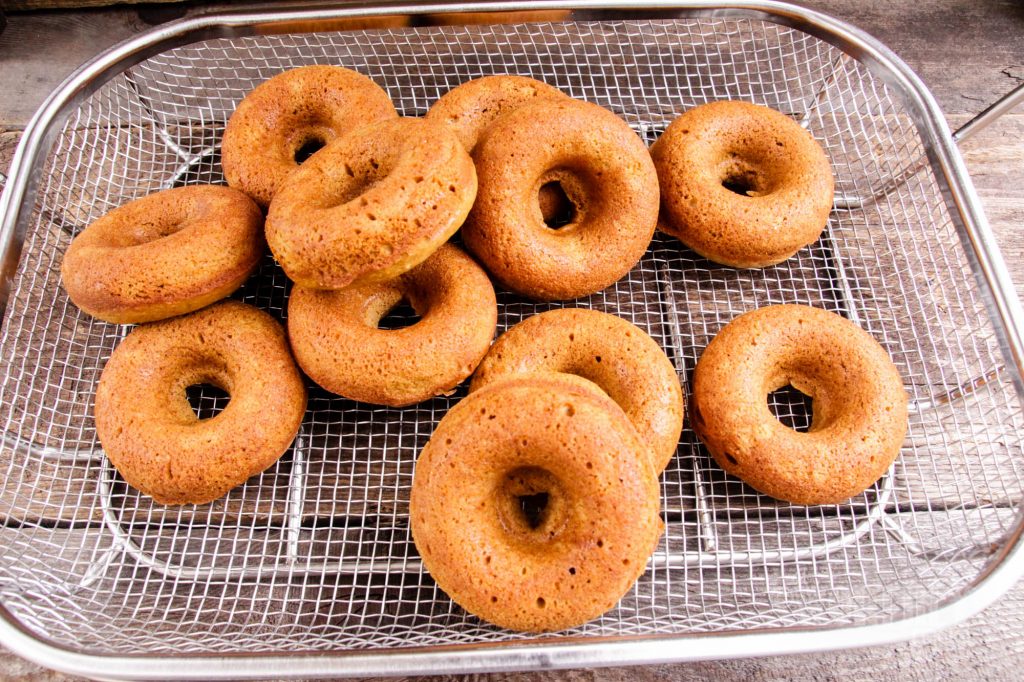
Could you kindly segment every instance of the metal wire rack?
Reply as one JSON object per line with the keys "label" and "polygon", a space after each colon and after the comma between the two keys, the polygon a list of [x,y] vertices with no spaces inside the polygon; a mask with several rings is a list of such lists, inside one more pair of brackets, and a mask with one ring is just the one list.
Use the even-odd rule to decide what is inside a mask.
{"label": "metal wire rack", "polygon": [[[566,634],[588,638],[858,625],[912,617],[964,594],[990,566],[1017,527],[1024,480],[1021,440],[1024,412],[1008,371],[946,195],[948,182],[927,163],[929,148],[908,105],[862,62],[809,33],[759,18],[700,17],[293,34],[213,39],[170,49],[128,67],[81,101],[58,131],[44,164],[0,334],[0,538],[0,602],[35,638],[92,654],[197,654],[377,650],[530,640],[469,617],[437,589],[420,564],[408,531],[407,509],[415,458],[440,418],[465,390],[398,411],[346,401],[311,387],[310,408],[295,444],[277,465],[211,505],[163,508],[126,486],[104,458],[93,429],[92,404],[99,372],[128,328],[93,320],[70,304],[58,280],[61,256],[75,233],[115,206],[165,187],[222,180],[218,149],[226,118],[257,83],[286,69],[313,63],[339,64],[362,72],[387,89],[402,115],[419,116],[443,93],[467,79],[513,72],[538,78],[620,114],[649,144],[680,111],[726,97],[763,103],[791,115],[826,147],[836,176],[836,203],[824,238],[781,265],[754,272],[715,266],[659,233],[641,262],[622,280],[595,296],[568,303],[618,314],[648,331],[674,361],[684,388],[704,346],[723,325],[742,312],[771,303],[805,303],[842,313],[868,330],[892,354],[911,396],[909,435],[897,463],[872,489],[842,505],[807,508],[776,502],[723,475],[688,427],[661,484],[665,534],[646,572],[613,612]],[[288,282],[270,256],[237,297],[284,318]],[[499,331],[556,304],[538,304],[499,294]],[[799,396],[780,391],[769,400],[781,421],[806,428],[808,409]],[[215,414],[227,398],[200,390],[189,395],[200,415]]]}

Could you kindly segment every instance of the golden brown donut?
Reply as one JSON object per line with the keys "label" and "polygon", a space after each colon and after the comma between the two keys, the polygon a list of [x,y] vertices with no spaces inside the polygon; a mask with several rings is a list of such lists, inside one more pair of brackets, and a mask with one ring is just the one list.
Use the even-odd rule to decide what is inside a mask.
{"label": "golden brown donut", "polygon": [[228,185],[244,192],[265,208],[284,182],[312,152],[353,129],[374,121],[397,118],[397,113],[387,93],[369,78],[352,70],[337,66],[315,65],[288,70],[262,83],[241,101],[227,123],[221,147],[222,165]]}
{"label": "golden brown donut", "polygon": [[226,187],[209,185],[176,188],[157,192],[114,209],[88,226],[70,243],[61,266],[62,281],[72,301],[83,311],[102,320],[122,324],[154,321],[197,310],[234,292],[258,266],[264,247],[261,210],[246,195]]}
{"label": "golden brown donut", "polygon": [[[502,627],[531,632],[559,630],[585,623],[613,607],[643,572],[662,532],[657,479],[646,447],[622,411],[609,398],[566,375],[519,375],[469,394],[443,418],[417,461],[410,500],[411,533],[424,564],[440,588],[467,611]],[[545,503],[533,520],[525,514],[522,497]]]}
{"label": "golden brown donut", "polygon": [[[95,409],[96,432],[107,456],[128,483],[163,504],[202,504],[216,499],[276,462],[289,448],[298,431],[306,407],[306,392],[300,373],[293,362],[282,327],[266,313],[236,301],[226,301],[182,317],[138,327],[115,349],[102,373],[97,389]],[[186,387],[211,383],[231,395],[227,406],[213,418],[199,420],[186,398]]]}
{"label": "golden brown donut", "polygon": [[674,121],[650,149],[660,180],[663,216],[659,227],[711,261],[739,268],[761,268],[784,261],[818,238],[826,225],[833,202],[834,183],[829,160],[820,144],[791,118],[767,107],[736,101],[718,101],[693,108]]}
{"label": "golden brown donut", "polygon": [[[321,19],[301,21],[275,22],[272,28],[266,31],[272,35],[278,35],[286,33],[306,33],[336,31],[357,31],[381,29],[401,28],[411,26],[412,15],[371,15],[367,16],[327,19]],[[256,27],[256,34],[263,33],[262,27]]]}
{"label": "golden brown donut", "polygon": [[[696,366],[690,411],[692,427],[722,468],[772,497],[804,505],[839,503],[865,490],[886,472],[899,453],[907,428],[907,397],[897,370],[883,348],[865,331],[837,314],[802,305],[774,305],[743,314],[724,327],[708,346]],[[808,432],[799,432],[782,424],[768,408],[768,394],[789,384],[812,399],[812,424]]]}
{"label": "golden brown donut", "polygon": [[473,162],[455,135],[441,124],[411,117],[377,122],[358,129],[321,150],[291,177],[275,198],[267,215],[266,236],[271,250],[289,278],[304,287],[329,290],[390,280],[424,261],[462,225],[478,190]]}
{"label": "golden brown donut", "polygon": [[[474,371],[489,347],[496,328],[497,310],[494,290],[483,269],[454,245],[445,244],[422,264],[391,281],[351,287],[338,291],[318,291],[297,286],[292,290],[288,305],[288,330],[296,360],[310,378],[329,391],[358,401],[402,407],[451,391]],[[406,328],[387,330],[378,328],[379,321],[404,298],[421,318]]]}
{"label": "golden brown donut", "polygon": [[424,22],[428,25],[477,25],[531,23],[542,22],[556,22],[566,20],[571,14],[571,10],[524,10],[522,11],[498,12],[429,13],[424,15]]}
{"label": "golden brown donut", "polygon": [[[498,118],[486,131],[474,153],[479,181],[478,198],[462,231],[465,245],[501,283],[516,292],[540,300],[576,298],[601,290],[625,275],[645,252],[655,229],[658,211],[658,182],[651,159],[642,141],[621,118],[597,105],[570,99],[533,102]],[[541,187],[557,181],[575,208],[573,221],[558,230],[547,227],[537,199]]]}
{"label": "golden brown donut", "polygon": [[[536,79],[513,75],[495,75],[482,77],[465,82],[451,90],[434,103],[426,115],[427,119],[442,122],[450,127],[471,154],[485,131],[497,118],[519,107],[534,101],[567,98],[565,94],[556,88]],[[565,194],[556,187],[550,184],[541,187],[538,196],[542,217],[547,225],[555,221],[564,222],[564,217],[571,217],[572,206]]]}
{"label": "golden brown donut", "polygon": [[513,75],[497,75],[483,77],[464,82],[438,99],[426,114],[427,119],[444,123],[452,129],[468,151],[472,154],[484,131],[499,117],[529,103],[544,100],[559,100],[568,97],[559,90],[541,81],[526,77]]}
{"label": "golden brown donut", "polygon": [[650,442],[657,472],[664,470],[676,451],[682,427],[684,410],[681,386],[673,365],[655,341],[642,330],[622,318],[590,309],[568,308],[548,311],[528,318],[504,333],[491,348],[473,377],[471,392],[513,375],[542,371],[567,373],[585,378],[596,384],[623,409],[640,435]]}

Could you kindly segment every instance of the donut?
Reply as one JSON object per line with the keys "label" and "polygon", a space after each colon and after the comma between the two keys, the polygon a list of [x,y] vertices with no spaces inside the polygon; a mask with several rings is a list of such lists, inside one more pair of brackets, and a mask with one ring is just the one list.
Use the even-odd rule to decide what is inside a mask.
{"label": "donut", "polygon": [[311,153],[353,129],[374,121],[392,119],[398,115],[388,94],[369,78],[352,70],[337,66],[313,65],[286,71],[260,84],[241,101],[227,123],[221,147],[221,162],[228,185],[244,192],[265,208],[285,181]]}
{"label": "donut", "polygon": [[114,209],[85,228],[69,245],[61,265],[62,282],[71,300],[83,311],[102,320],[122,324],[150,322],[194,311],[231,294],[254,272],[264,251],[263,218],[259,208],[244,194],[223,186],[189,186],[160,191]]}
{"label": "donut", "polygon": [[[533,102],[499,117],[485,132],[474,153],[479,181],[478,197],[462,231],[464,243],[498,281],[511,290],[537,300],[564,300],[586,295],[604,289],[627,273],[644,253],[653,235],[658,215],[658,183],[653,164],[642,141],[619,116],[596,105],[567,98]],[[575,208],[572,221],[559,229],[551,229],[545,222],[537,199],[541,187],[556,182]]]}
{"label": "donut", "polygon": [[[695,369],[690,411],[692,427],[722,468],[763,493],[782,500],[805,505],[839,503],[865,490],[886,472],[899,453],[907,428],[907,397],[899,373],[886,352],[867,332],[837,314],[804,305],[775,305],[743,314],[726,325],[705,349]],[[799,432],[782,424],[769,409],[767,395],[789,384],[812,399],[812,422],[809,431]]]}
{"label": "donut", "polygon": [[410,26],[412,22],[412,15],[393,15],[376,15],[328,19],[320,18],[313,20],[300,20],[274,23],[274,32],[279,34],[292,33],[307,33],[337,31],[361,31],[368,30],[401,28]]}
{"label": "donut", "polygon": [[467,611],[487,621],[509,629],[533,632],[560,630],[585,623],[612,608],[642,574],[662,532],[657,479],[648,450],[622,411],[606,396],[557,374],[517,375],[469,394],[444,416],[417,461],[410,499],[410,522],[414,543],[429,573],[444,592]]}
{"label": "donut", "polygon": [[571,10],[523,10],[522,11],[496,12],[429,13],[424,15],[424,22],[428,25],[442,26],[451,25],[471,25],[512,24],[546,22],[557,22],[566,20],[571,14]]}
{"label": "donut", "polygon": [[[95,401],[96,432],[107,457],[127,483],[163,504],[201,504],[213,501],[275,463],[291,445],[298,432],[307,402],[303,380],[290,354],[283,329],[270,315],[238,301],[226,301],[178,318],[136,327],[114,351],[101,374]],[[231,395],[226,408],[211,418],[199,420],[186,399],[186,387],[210,383]]]}
{"label": "donut", "polygon": [[695,107],[674,120],[651,148],[660,183],[663,214],[660,227],[700,255],[714,262],[738,268],[762,268],[782,262],[818,239],[826,225],[833,202],[834,181],[829,161],[820,144],[791,118],[768,107],[737,101],[719,101]]}
{"label": "donut", "polygon": [[676,452],[682,427],[684,410],[681,386],[673,365],[656,342],[642,330],[622,318],[590,309],[568,308],[548,311],[528,318],[504,333],[491,348],[473,377],[471,392],[516,374],[539,372],[559,372],[580,376],[593,382],[619,405],[630,419],[639,434],[650,443],[656,471],[663,471]]}
{"label": "donut", "polygon": [[[380,405],[406,406],[450,391],[472,373],[488,350],[496,329],[497,306],[493,287],[483,270],[456,246],[445,244],[422,264],[391,281],[357,286],[337,291],[319,291],[298,286],[293,288],[288,303],[288,332],[296,359],[306,374],[324,389],[351,399]],[[406,299],[421,319],[402,329],[378,329],[379,321],[401,301]]]}
{"label": "donut", "polygon": [[[562,91],[541,81],[527,77],[512,75],[483,76],[466,82],[453,89],[437,100],[424,117],[441,122],[449,126],[456,134],[467,150],[472,154],[484,131],[500,116],[528,103],[540,100],[563,99],[567,97]],[[540,187],[538,199],[542,216],[546,224],[565,223],[571,218],[572,206],[565,194],[553,182]]]}
{"label": "donut", "polygon": [[441,124],[420,119],[404,118],[381,121],[359,128],[324,148],[301,167],[278,192],[267,216],[266,235],[271,251],[290,279],[306,288],[335,289],[390,280],[424,261],[461,226],[475,198],[477,185],[473,161],[454,134]]}
{"label": "donut", "polygon": [[568,97],[559,90],[541,81],[526,77],[513,75],[498,75],[482,77],[468,81],[454,88],[438,99],[428,111],[425,118],[443,123],[451,128],[468,151],[472,154],[484,131],[499,117],[529,103],[544,100],[560,100]]}

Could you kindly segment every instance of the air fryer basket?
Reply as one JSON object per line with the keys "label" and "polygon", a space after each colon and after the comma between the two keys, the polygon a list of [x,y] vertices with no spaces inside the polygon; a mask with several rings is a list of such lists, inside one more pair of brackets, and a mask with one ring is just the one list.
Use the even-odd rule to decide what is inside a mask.
{"label": "air fryer basket", "polygon": [[[345,674],[591,665],[718,656],[741,635],[745,653],[810,649],[896,639],[906,618],[948,623],[986,602],[1019,572],[1020,502],[1024,485],[1018,308],[957,152],[934,103],[906,67],[870,39],[821,15],[765,1],[717,10],[706,2],[662,12],[582,10],[560,23],[284,33],[373,8],[200,17],[155,30],[96,59],[57,93],[29,128],[9,183],[2,237],[6,297],[0,345],[1,514],[0,597],[5,643],[51,665],[104,676]],[[532,76],[617,112],[650,144],[679,112],[707,101],[742,98],[791,114],[823,144],[834,166],[837,204],[822,239],[779,266],[753,271],[717,267],[660,233],[630,275],[601,293],[565,304],[536,304],[506,293],[499,294],[499,332],[532,314],[561,305],[589,307],[620,315],[648,331],[674,361],[684,388],[705,345],[735,315],[768,304],[803,303],[838,312],[862,326],[890,352],[911,395],[909,433],[896,465],[875,486],[844,504],[806,508],[771,500],[721,472],[688,427],[661,483],[665,536],[635,588],[609,614],[566,633],[537,638],[508,632],[467,615],[437,588],[422,567],[408,531],[408,499],[416,457],[439,420],[466,390],[403,409],[379,408],[334,397],[312,386],[308,413],[295,444],[278,464],[212,505],[161,507],[125,485],[102,455],[91,418],[96,382],[107,357],[130,328],[93,320],[70,304],[58,278],[62,254],[75,234],[109,209],[162,188],[222,180],[218,148],[227,116],[253,86],[286,69],[318,62],[355,68],[386,88],[402,115],[419,116],[445,91],[471,78],[504,72]],[[287,279],[269,256],[237,296],[284,319]],[[808,422],[804,402],[781,392],[771,399],[780,419],[797,427]],[[200,414],[211,414],[225,398],[202,394],[194,399]],[[417,12],[438,8],[405,6],[374,11]]]}

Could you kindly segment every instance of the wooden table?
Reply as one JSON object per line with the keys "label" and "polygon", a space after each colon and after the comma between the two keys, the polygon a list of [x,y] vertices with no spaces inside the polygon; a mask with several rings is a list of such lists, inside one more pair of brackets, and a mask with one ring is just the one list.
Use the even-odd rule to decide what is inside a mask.
{"label": "wooden table", "polygon": [[[873,34],[910,64],[932,89],[954,129],[1024,79],[1024,4],[1011,0],[977,3],[967,0],[918,0],[894,5],[884,0],[817,0],[803,3],[837,16]],[[576,680],[663,679],[854,679],[891,678],[931,680],[941,678],[980,679],[1020,679],[1024,674],[1024,583],[980,615],[943,633],[895,645],[834,653],[622,669],[584,670],[529,674],[528,679]],[[0,157],[0,170],[6,170],[23,128],[39,103],[75,66],[104,48],[147,27],[147,22],[169,17],[186,8],[120,8],[9,15],[6,29],[0,36]],[[1019,229],[1024,222],[1024,110],[1011,113],[969,142],[962,150],[1018,289],[1024,281],[1024,240]],[[8,653],[0,652],[0,679],[70,680]]]}

